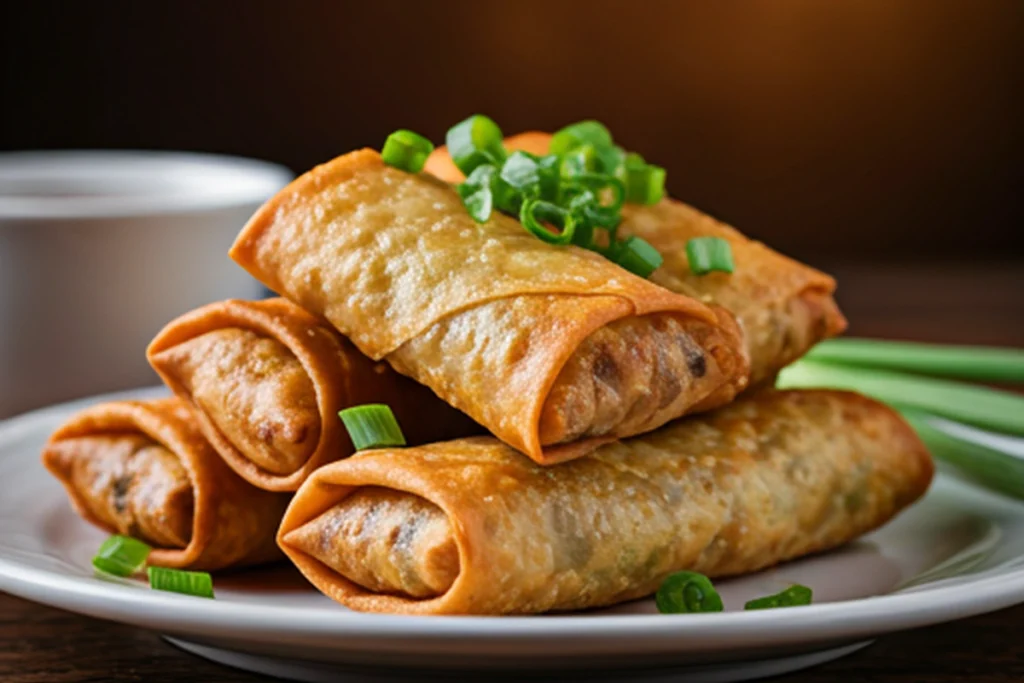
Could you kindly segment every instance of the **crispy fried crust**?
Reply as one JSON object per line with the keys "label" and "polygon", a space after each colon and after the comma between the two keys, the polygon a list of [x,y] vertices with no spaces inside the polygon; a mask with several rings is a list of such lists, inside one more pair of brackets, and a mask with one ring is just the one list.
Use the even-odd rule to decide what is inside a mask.
{"label": "crispy fried crust", "polygon": [[353,446],[336,413],[345,408],[372,402],[390,405],[409,443],[417,444],[481,433],[481,428],[465,415],[436,398],[430,391],[395,372],[386,364],[370,360],[330,326],[283,298],[258,301],[227,300],[201,307],[169,323],[151,343],[147,353],[150,362],[167,385],[191,407],[204,434],[234,471],[257,487],[277,491],[293,491],[320,465],[352,454]]}
{"label": "crispy fried crust", "polygon": [[[305,174],[271,200],[248,222],[229,255],[265,284],[317,315],[322,315],[371,358],[384,360],[433,389],[444,400],[468,413],[498,437],[539,462],[549,463],[583,454],[605,440],[656,427],[717,395],[723,385],[746,386],[749,368],[741,342],[722,327],[715,310],[691,298],[668,291],[627,272],[593,252],[573,247],[557,248],[536,239],[511,218],[497,214],[483,226],[474,222],[450,187],[426,174],[413,175],[384,165],[376,151],[364,150],[348,154]],[[599,354],[599,349],[586,350],[587,339],[618,320],[658,315],[675,317],[688,342],[702,343],[702,352],[717,363],[717,372],[696,378],[689,368],[667,367],[681,387],[665,405],[632,422],[548,428],[546,442],[540,438],[541,414],[562,369],[576,352]],[[568,404],[555,405],[547,412],[566,414],[577,408],[579,398],[558,393]],[[558,447],[580,431],[594,438]]]}
{"label": "crispy fried crust", "polygon": [[128,533],[156,546],[148,558],[151,565],[208,570],[259,564],[281,557],[274,543],[274,535],[289,498],[257,489],[240,478],[225,465],[197,428],[184,404],[176,398],[148,402],[122,401],[93,406],[75,415],[52,435],[41,456],[45,466],[65,487],[75,509],[84,519],[112,533]]}
{"label": "crispy fried crust", "polygon": [[[666,198],[654,206],[626,205],[623,210],[622,235],[637,235],[652,244],[664,256],[665,262],[651,277],[652,281],[672,291],[724,307],[737,317],[744,334],[751,365],[750,387],[766,384],[784,367],[804,354],[819,341],[839,334],[846,328],[846,321],[833,298],[836,284],[828,275],[781,255],[759,242],[749,239],[736,230],[679,201]],[[733,274],[714,273],[698,277],[690,272],[685,247],[689,239],[706,236],[718,237],[729,241],[737,268]],[[528,132],[505,139],[506,147],[541,155],[547,154],[551,135],[539,132]],[[459,182],[464,178],[441,146],[429,158],[424,170],[448,182]]]}
{"label": "crispy fried crust", "polygon": [[[750,572],[809,553],[839,546],[881,525],[924,493],[932,477],[933,462],[912,429],[892,409],[853,393],[830,391],[757,392],[713,413],[680,421],[641,437],[605,445],[587,458],[543,469],[491,438],[467,439],[413,449],[371,451],[321,469],[299,490],[282,523],[278,542],[298,568],[324,593],[348,607],[368,611],[425,614],[504,614],[578,609],[616,603],[652,593],[668,573],[686,568],[716,577]],[[364,519],[388,519],[385,548],[380,536],[329,523],[333,518]],[[458,548],[458,572],[437,559],[447,537]],[[359,572],[351,569],[352,558],[370,558]],[[428,548],[431,552],[408,552],[408,548]]]}

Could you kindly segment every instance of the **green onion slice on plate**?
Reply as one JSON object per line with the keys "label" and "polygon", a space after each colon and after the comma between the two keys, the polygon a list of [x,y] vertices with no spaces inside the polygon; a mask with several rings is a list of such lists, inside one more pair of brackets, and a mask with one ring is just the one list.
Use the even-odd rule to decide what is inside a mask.
{"label": "green onion slice on plate", "polygon": [[407,445],[404,436],[390,407],[383,404],[367,404],[344,409],[338,413],[343,422],[357,451],[365,449]]}
{"label": "green onion slice on plate", "polygon": [[723,612],[723,603],[721,597],[715,589],[709,578],[701,574],[687,571],[681,571],[670,575],[663,582],[656,593],[655,598],[657,608],[660,613],[667,614],[675,614],[705,612]]}
{"label": "green onion slice on plate", "polygon": [[809,587],[798,584],[795,584],[778,593],[749,601],[745,604],[745,610],[755,610],[808,605],[812,603],[813,593]]}
{"label": "green onion slice on plate", "polygon": [[121,535],[112,535],[103,542],[92,561],[93,566],[100,571],[113,575],[125,577],[135,574],[142,568],[151,550],[150,546],[139,540]]}
{"label": "green onion slice on plate", "polygon": [[486,164],[500,165],[505,161],[506,153],[503,143],[503,134],[499,126],[489,117],[477,114],[470,117],[452,127],[446,134],[446,143],[452,160],[462,173],[468,177],[479,165]]}
{"label": "green onion slice on plate", "polygon": [[386,164],[411,173],[417,173],[422,170],[429,156],[434,151],[434,145],[424,137],[412,131],[403,129],[396,131],[388,136],[381,153],[382,160]]}
{"label": "green onion slice on plate", "polygon": [[212,579],[209,573],[174,569],[162,567],[150,566],[148,570],[148,576],[151,588],[157,590],[172,592],[198,597],[209,598],[214,598]]}
{"label": "green onion slice on plate", "polygon": [[730,244],[727,240],[716,237],[701,237],[690,239],[686,245],[686,251],[691,272],[697,275],[703,275],[715,271],[732,273],[735,268]]}

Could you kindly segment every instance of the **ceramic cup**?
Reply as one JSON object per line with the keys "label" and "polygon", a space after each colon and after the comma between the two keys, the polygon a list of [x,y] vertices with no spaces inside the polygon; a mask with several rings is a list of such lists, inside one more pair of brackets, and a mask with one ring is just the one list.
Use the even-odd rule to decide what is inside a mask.
{"label": "ceramic cup", "polygon": [[0,417],[56,402],[100,392],[156,383],[143,355],[147,344],[162,326],[181,313],[208,302],[229,297],[252,298],[261,295],[261,287],[226,256],[227,249],[249,216],[292,177],[288,169],[259,161],[202,154],[128,151],[51,151],[0,153]]}

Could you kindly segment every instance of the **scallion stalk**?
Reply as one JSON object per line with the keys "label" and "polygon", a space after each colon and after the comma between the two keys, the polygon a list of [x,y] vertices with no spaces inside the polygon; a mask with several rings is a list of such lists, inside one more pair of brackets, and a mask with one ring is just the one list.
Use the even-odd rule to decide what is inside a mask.
{"label": "scallion stalk", "polygon": [[1024,382],[1024,350],[990,347],[944,345],[882,340],[851,338],[843,338],[824,341],[808,352],[807,358],[818,361],[895,370],[986,382]]}
{"label": "scallion stalk", "polygon": [[946,380],[924,377],[892,371],[839,365],[804,359],[784,369],[777,379],[778,388],[802,388],[823,387],[852,390],[897,406],[917,409],[954,420],[1005,434],[1024,435],[1024,398],[1008,392]]}
{"label": "scallion stalk", "polygon": [[920,411],[906,408],[901,410],[902,415],[915,430],[934,457],[951,465],[958,473],[982,485],[1020,499],[1024,499],[1024,457],[1001,451],[968,438],[960,438],[944,428],[943,421]]}

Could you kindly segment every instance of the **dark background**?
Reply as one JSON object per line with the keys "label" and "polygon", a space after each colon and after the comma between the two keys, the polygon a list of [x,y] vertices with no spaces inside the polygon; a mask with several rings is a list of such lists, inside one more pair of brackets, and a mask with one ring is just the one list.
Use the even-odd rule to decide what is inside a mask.
{"label": "dark background", "polygon": [[395,127],[410,127],[440,142],[449,126],[473,112],[488,113],[509,133],[531,128],[554,129],[580,118],[602,119],[624,145],[667,167],[671,193],[796,256],[830,264],[843,258],[951,261],[966,257],[1018,260],[1024,253],[1024,0],[883,0],[609,1],[587,0],[379,2],[308,1],[244,2],[6,2],[0,13],[0,149],[83,147],[173,148],[238,154],[279,161],[299,171],[357,146],[378,146]]}

